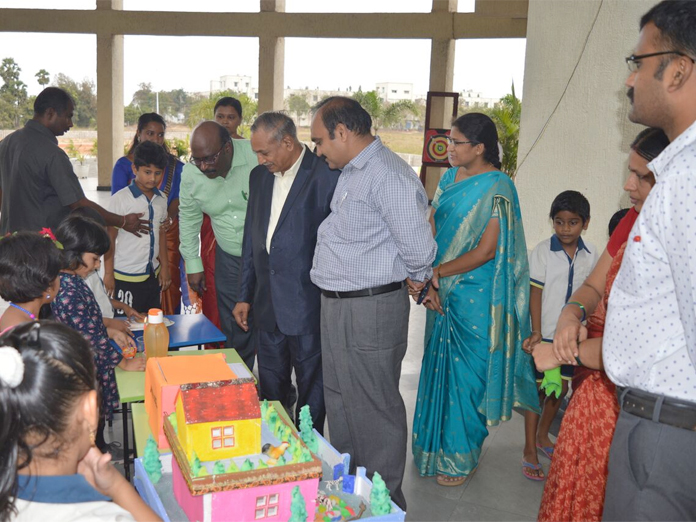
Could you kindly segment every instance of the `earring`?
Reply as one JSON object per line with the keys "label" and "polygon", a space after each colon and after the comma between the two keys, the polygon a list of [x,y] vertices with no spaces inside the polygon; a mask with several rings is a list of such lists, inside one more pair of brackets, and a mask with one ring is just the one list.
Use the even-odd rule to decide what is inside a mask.
{"label": "earring", "polygon": [[46,299],[50,299],[51,297],[50,293],[49,295],[48,293],[46,296]]}
{"label": "earring", "polygon": [[96,444],[96,430],[92,429],[89,434],[91,446],[95,446]]}

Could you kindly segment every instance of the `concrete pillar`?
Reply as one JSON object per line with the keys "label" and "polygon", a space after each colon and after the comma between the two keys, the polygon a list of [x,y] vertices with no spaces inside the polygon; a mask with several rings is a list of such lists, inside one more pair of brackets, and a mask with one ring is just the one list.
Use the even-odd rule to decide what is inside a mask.
{"label": "concrete pillar", "polygon": [[590,201],[592,220],[585,235],[601,252],[608,239],[607,225],[613,212],[631,205],[622,189],[626,179],[629,145],[641,127],[629,122],[627,116],[629,105],[624,84],[629,73],[623,60],[637,44],[640,17],[654,4],[654,0],[568,0],[561,2],[530,0],[529,9],[521,124],[516,183],[520,199],[528,249],[553,233],[548,215],[553,199],[564,190],[581,191]]}
{"label": "concrete pillar", "polygon": [[[455,48],[455,39],[431,39],[430,79],[429,86],[429,91],[446,92],[451,92],[453,88],[453,83]],[[429,126],[436,128],[449,128],[452,116],[452,99],[440,98],[432,98]],[[425,188],[429,198],[432,199],[444,169],[436,167],[426,167],[426,179]],[[457,12],[457,0],[433,0],[432,12]]]}
{"label": "concrete pillar", "polygon": [[[124,58],[123,43],[123,36],[97,32],[97,94],[98,180],[97,189],[106,191],[110,190],[112,169],[117,159],[123,155],[124,116],[123,98],[124,94],[123,67]],[[97,10],[122,10],[123,4],[122,0],[97,0]]]}
{"label": "concrete pillar", "polygon": [[[284,110],[284,78],[285,38],[270,33],[259,36],[259,86],[258,113],[273,110]],[[285,0],[261,0],[260,8],[261,12],[285,12]]]}

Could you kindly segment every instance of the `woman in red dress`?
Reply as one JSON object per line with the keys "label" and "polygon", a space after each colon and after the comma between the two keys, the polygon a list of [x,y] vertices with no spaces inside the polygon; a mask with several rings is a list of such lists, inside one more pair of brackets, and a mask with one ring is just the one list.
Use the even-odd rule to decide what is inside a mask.
{"label": "woman in red dress", "polygon": [[[629,194],[633,206],[615,229],[605,250],[593,271],[582,286],[570,298],[559,319],[553,345],[538,344],[533,353],[536,366],[541,372],[568,363],[577,365],[572,384],[574,391],[563,419],[543,495],[538,517],[538,521],[599,521],[602,517],[610,447],[619,411],[615,385],[609,379],[603,369],[601,347],[608,300],[612,284],[619,270],[630,231],[655,181],[654,177],[647,166],[670,142],[660,129],[645,129],[634,139],[629,156],[629,177],[624,188]],[[585,315],[589,316],[586,327],[582,325]],[[572,302],[582,303],[583,307],[578,306]]]}

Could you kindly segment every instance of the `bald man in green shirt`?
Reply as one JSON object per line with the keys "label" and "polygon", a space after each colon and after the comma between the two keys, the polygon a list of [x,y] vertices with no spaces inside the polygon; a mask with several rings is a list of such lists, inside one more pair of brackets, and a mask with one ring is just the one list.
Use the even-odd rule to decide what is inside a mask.
{"label": "bald man in green shirt", "polygon": [[222,329],[227,338],[226,346],[236,349],[250,370],[254,368],[255,350],[251,341],[252,323],[247,333],[238,327],[231,313],[237,301],[243,237],[249,187],[249,174],[258,163],[248,140],[232,140],[227,130],[216,122],[206,121],[196,127],[191,136],[191,161],[183,168],[180,192],[180,250],[185,263],[189,286],[201,295],[206,289],[203,266],[199,251],[199,236],[204,213],[210,217],[216,241],[215,286]]}

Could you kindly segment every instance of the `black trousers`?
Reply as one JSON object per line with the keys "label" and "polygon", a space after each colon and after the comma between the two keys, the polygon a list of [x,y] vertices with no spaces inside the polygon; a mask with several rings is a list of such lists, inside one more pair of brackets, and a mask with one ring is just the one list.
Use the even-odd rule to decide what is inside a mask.
{"label": "black trousers", "polygon": [[295,423],[299,426],[299,411],[305,405],[309,405],[314,427],[322,435],[326,412],[324,402],[321,348],[321,338],[320,333],[306,335],[292,336],[285,335],[276,328],[275,332],[256,331],[260,398],[270,400],[278,400],[289,410],[292,406],[292,387],[291,376],[294,367],[297,384],[297,405],[294,414]]}
{"label": "black trousers", "polygon": [[[161,308],[161,287],[157,277],[154,273],[149,276],[147,280],[140,282],[133,282],[116,280],[115,285],[114,298],[130,306],[140,313],[147,314],[150,308]],[[115,310],[115,315],[120,316],[126,315],[120,310]]]}
{"label": "black trousers", "polygon": [[237,301],[241,263],[241,258],[224,252],[218,245],[216,249],[215,270],[215,283],[221,328],[227,339],[225,348],[234,348],[249,369],[253,370],[255,359],[255,348],[252,338],[253,316],[250,312],[248,319],[249,331],[245,333],[237,324],[232,314]]}

